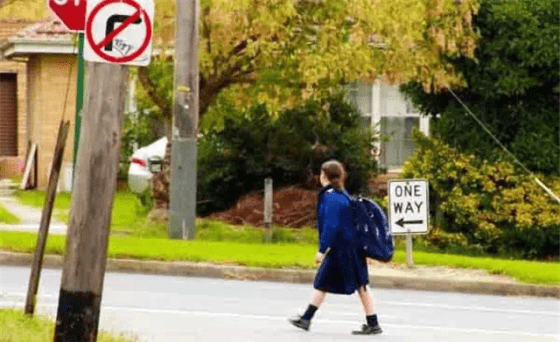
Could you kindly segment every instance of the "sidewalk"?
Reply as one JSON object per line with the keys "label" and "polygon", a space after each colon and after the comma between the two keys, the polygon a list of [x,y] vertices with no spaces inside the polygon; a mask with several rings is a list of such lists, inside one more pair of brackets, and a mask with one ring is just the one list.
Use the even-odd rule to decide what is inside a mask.
{"label": "sidewalk", "polygon": [[[3,189],[0,193],[0,205],[21,219],[21,223],[17,225],[11,225],[0,223],[0,230],[5,231],[19,231],[38,232],[42,214],[41,210],[33,207],[20,204],[14,196],[10,195],[9,191]],[[49,234],[61,234],[66,235],[67,231],[67,227],[65,224],[58,221],[52,216],[49,228]]]}
{"label": "sidewalk", "polygon": [[[545,286],[520,283],[508,277],[497,275],[492,275],[480,270],[443,267],[416,266],[412,268],[392,263],[385,264],[371,261],[370,266],[370,283],[375,288],[402,289],[453,292],[494,295],[551,297],[560,298],[560,286]],[[315,270],[281,269],[251,268],[242,266],[224,265],[196,262],[170,262],[144,261],[120,259],[108,259],[107,271],[113,271],[202,277],[300,283],[312,283],[315,275]],[[0,203],[9,210],[21,218],[23,223],[19,225],[10,225],[0,224],[0,231],[28,231],[37,232],[42,212],[36,208],[20,205],[13,196],[0,195]],[[0,265],[27,266],[31,265],[33,256],[31,254],[4,252],[0,251]],[[43,266],[47,268],[61,268],[63,263],[63,257],[55,255],[45,255]],[[66,234],[67,226],[59,222],[52,221],[49,232],[55,234]]]}

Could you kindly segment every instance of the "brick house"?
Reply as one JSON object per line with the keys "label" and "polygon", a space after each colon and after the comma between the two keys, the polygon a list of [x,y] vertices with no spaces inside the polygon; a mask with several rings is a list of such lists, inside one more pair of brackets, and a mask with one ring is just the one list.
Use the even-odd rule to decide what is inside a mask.
{"label": "brick house", "polygon": [[[53,157],[60,122],[63,117],[71,122],[70,132],[66,144],[61,181],[64,182],[65,172],[72,165],[76,92],[77,50],[72,33],[68,32],[61,22],[55,19],[51,19],[30,25],[11,34],[0,43],[0,66],[0,74],[6,70],[15,70],[11,73],[16,75],[17,101],[16,119],[13,118],[13,108],[10,114],[0,109],[0,158],[18,160],[20,167],[15,170],[12,162],[12,167],[1,167],[0,176],[8,177],[21,174],[21,164],[31,143],[37,143],[37,187],[45,188],[48,181],[48,173]],[[14,83],[14,75],[6,77],[8,81]],[[3,77],[0,82],[6,82]],[[2,115],[8,118],[6,121]]]}
{"label": "brick house", "polygon": [[[13,60],[4,60],[0,58],[0,177],[16,177],[22,172],[20,171],[27,148],[27,143],[26,130],[27,122],[26,118],[27,106],[26,96],[27,90],[27,72],[26,63]],[[23,28],[32,24],[32,22],[25,20],[20,20],[0,19],[0,45]]]}

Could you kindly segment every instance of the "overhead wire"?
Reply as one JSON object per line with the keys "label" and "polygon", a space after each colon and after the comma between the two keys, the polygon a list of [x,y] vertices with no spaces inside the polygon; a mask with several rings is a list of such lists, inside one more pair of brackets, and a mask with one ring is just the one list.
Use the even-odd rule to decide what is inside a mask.
{"label": "overhead wire", "polygon": [[499,140],[486,126],[469,108],[451,88],[448,85],[447,88],[452,95],[463,107],[470,116],[483,128],[486,133],[490,135],[495,142],[510,156],[511,156],[516,163],[521,166],[523,170],[527,172],[533,179],[545,192],[559,203],[560,203],[560,197],[556,194],[544,184],[541,180],[536,177],[532,171],[527,168],[524,164],[519,161],[517,157],[502,144]]}

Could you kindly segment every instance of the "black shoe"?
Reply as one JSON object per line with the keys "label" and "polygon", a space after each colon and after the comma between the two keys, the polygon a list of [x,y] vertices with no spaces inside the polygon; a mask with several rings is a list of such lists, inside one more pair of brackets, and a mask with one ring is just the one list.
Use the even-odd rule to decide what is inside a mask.
{"label": "black shoe", "polygon": [[382,333],[382,330],[379,325],[372,326],[364,324],[361,330],[352,332],[353,335],[369,335],[378,334]]}
{"label": "black shoe", "polygon": [[293,318],[290,318],[288,321],[293,325],[304,330],[308,331],[310,326],[311,321],[306,319],[301,318],[301,316],[297,316]]}

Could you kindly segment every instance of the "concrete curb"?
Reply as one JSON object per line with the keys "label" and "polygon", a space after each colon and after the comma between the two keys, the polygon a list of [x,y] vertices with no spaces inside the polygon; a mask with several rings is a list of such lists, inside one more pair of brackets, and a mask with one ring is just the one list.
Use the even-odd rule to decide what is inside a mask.
{"label": "concrete curb", "polygon": [[[312,283],[315,275],[315,270],[276,269],[255,268],[232,265],[220,265],[205,263],[181,262],[144,261],[125,259],[108,259],[107,271],[169,275],[231,279],[299,283]],[[493,295],[547,297],[560,298],[560,287],[512,283],[498,283],[482,281],[464,281],[433,279],[424,277],[384,276],[370,275],[370,285],[374,288],[420,290],[425,291],[452,292]],[[0,252],[0,265],[21,266],[31,266],[33,255],[22,253]],[[43,268],[62,268],[63,257],[56,255],[44,255]]]}

